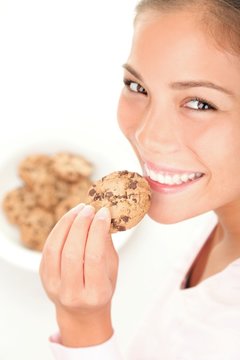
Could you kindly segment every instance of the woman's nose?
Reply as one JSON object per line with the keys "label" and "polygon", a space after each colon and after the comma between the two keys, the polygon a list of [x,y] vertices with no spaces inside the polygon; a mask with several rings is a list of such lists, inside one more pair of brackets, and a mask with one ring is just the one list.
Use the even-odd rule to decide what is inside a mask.
{"label": "woman's nose", "polygon": [[140,121],[135,133],[135,139],[138,146],[145,152],[152,153],[169,154],[177,152],[180,150],[180,135],[178,129],[178,125],[177,120],[173,114],[172,115],[164,113],[156,113],[150,112]]}

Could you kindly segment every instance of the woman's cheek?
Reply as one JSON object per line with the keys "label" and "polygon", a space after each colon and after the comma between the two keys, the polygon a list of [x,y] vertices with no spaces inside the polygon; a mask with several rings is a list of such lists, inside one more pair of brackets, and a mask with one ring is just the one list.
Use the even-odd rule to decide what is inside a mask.
{"label": "woman's cheek", "polygon": [[121,94],[118,105],[118,111],[117,113],[119,126],[123,133],[128,137],[135,131],[140,121],[140,117],[141,117],[139,109],[138,103],[135,98],[134,100],[134,95],[129,95],[131,96],[126,95],[126,90],[124,89]]}

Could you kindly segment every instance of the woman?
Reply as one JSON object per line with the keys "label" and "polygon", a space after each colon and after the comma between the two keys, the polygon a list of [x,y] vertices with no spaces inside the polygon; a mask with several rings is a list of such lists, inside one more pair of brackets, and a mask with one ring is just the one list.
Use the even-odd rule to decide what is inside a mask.
{"label": "woman", "polygon": [[[214,210],[217,216],[217,223],[212,223],[204,234],[201,245],[190,253],[191,261],[182,263],[182,273],[187,275],[184,282],[185,288],[173,277],[166,290],[165,296],[156,303],[126,359],[161,359],[165,360],[182,359],[240,359],[239,339],[240,331],[240,193],[240,68],[240,1],[210,0],[206,1],[162,0],[143,0],[138,3],[132,47],[127,62],[124,66],[124,86],[119,103],[118,116],[120,127],[132,145],[152,189],[152,201],[149,216],[160,223],[175,223]],[[118,258],[108,233],[110,221],[109,211],[103,207],[96,215],[92,207],[81,204],[64,216],[51,233],[44,249],[40,272],[45,290],[55,305],[60,336],[51,340],[56,359],[118,359],[122,356],[116,347],[111,318],[111,302],[116,283],[118,264]]]}

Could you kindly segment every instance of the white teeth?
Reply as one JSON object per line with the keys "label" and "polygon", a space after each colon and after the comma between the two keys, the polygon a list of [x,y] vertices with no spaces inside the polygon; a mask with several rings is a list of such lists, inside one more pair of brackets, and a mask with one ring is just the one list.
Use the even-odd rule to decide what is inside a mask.
{"label": "white teeth", "polygon": [[173,183],[173,179],[172,176],[168,175],[166,175],[165,178],[165,183],[171,185],[173,185],[174,181]]}
{"label": "white teeth", "polygon": [[162,184],[173,185],[178,185],[192,181],[199,178],[204,174],[200,173],[202,172],[177,174],[171,175],[167,173],[158,173],[152,170],[148,169],[148,168],[145,163],[145,168],[147,175],[148,176],[153,180],[158,182]]}
{"label": "white teeth", "polygon": [[199,174],[197,173],[195,174],[193,173],[189,175],[189,179],[193,180],[196,176],[196,174]]}
{"label": "white teeth", "polygon": [[174,175],[173,178],[173,182],[176,184],[181,184],[182,183],[180,175]]}
{"label": "white teeth", "polygon": [[186,182],[189,181],[189,177],[188,174],[185,174],[181,175],[181,178],[182,182]]}
{"label": "white teeth", "polygon": [[165,183],[165,176],[161,174],[158,174],[157,177],[157,181],[163,184]]}
{"label": "white teeth", "polygon": [[154,171],[150,170],[149,172],[149,176],[150,176],[152,180],[157,181],[158,179],[157,180],[157,175]]}

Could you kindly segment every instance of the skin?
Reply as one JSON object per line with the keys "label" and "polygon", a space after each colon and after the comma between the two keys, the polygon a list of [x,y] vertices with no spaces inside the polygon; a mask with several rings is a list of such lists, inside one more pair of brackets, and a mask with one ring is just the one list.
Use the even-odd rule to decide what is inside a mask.
{"label": "skin", "polygon": [[[152,203],[149,215],[155,220],[162,223],[175,223],[214,209],[219,218],[219,222],[203,249],[193,267],[190,285],[195,286],[202,280],[221,270],[240,255],[239,237],[240,187],[239,183],[240,167],[240,58],[222,49],[217,49],[214,42],[201,28],[197,17],[188,11],[165,13],[147,11],[140,16],[136,24],[132,47],[127,63],[140,75],[141,79],[126,69],[124,76],[135,84],[133,88],[124,86],[119,103],[118,116],[120,128],[132,145],[142,166],[144,158],[158,166],[169,166],[183,170],[201,172],[205,174],[199,181],[180,192],[169,194],[152,191]],[[108,210],[101,210],[96,214],[91,206],[80,205],[63,216],[54,228],[46,241],[40,267],[40,274],[44,288],[55,306],[62,344],[69,347],[83,347],[99,344],[109,339],[113,332],[111,320],[111,301],[115,290],[118,267],[118,257],[109,235],[110,217]],[[208,80],[231,91],[234,95],[230,96],[223,92],[204,87],[197,87],[185,89],[171,89],[168,84],[178,81],[195,80]],[[203,98],[215,106],[217,110],[197,110],[200,104],[193,99],[197,97]],[[136,88],[136,83],[140,85],[137,92],[132,90]]]}
{"label": "skin", "polygon": [[[120,127],[132,146],[142,166],[146,160],[159,167],[166,166],[182,170],[200,172],[205,174],[199,181],[180,192],[173,194],[165,194],[152,190],[152,201],[149,216],[160,223],[175,223],[212,210],[218,215],[219,223],[199,257],[194,269],[191,285],[195,285],[200,281],[220,271],[229,263],[240,256],[240,228],[239,224],[240,202],[240,187],[239,183],[240,169],[240,56],[231,54],[225,49],[217,48],[215,41],[202,29],[196,15],[187,11],[164,13],[148,11],[140,15],[136,24],[132,47],[123,76],[129,81],[123,89],[119,103],[118,116]],[[233,95],[205,87],[199,87],[172,89],[169,84],[180,81],[196,81],[200,79],[210,81],[230,91]],[[209,105],[213,105],[218,110],[198,110],[203,103],[193,100],[197,97],[205,99]]]}
{"label": "skin", "polygon": [[51,232],[44,247],[40,268],[40,276],[47,295],[54,304],[56,309],[56,315],[61,337],[61,343],[68,347],[83,347],[100,344],[110,338],[113,333],[111,318],[111,301],[116,284],[118,265],[118,257],[111,240],[109,232],[111,219],[108,209],[102,208],[96,215],[93,206],[81,204],[71,210],[62,217]]}

